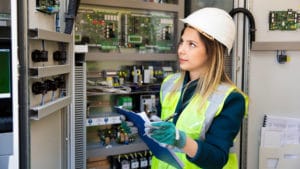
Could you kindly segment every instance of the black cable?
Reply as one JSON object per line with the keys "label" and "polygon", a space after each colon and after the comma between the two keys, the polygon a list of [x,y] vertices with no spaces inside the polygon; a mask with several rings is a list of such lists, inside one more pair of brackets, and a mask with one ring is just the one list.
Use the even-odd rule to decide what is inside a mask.
{"label": "black cable", "polygon": [[245,8],[236,8],[232,9],[229,13],[233,18],[235,14],[240,13],[240,12],[244,14],[248,17],[250,25],[250,47],[252,46],[252,42],[255,41],[255,30],[256,32],[255,22],[254,18],[251,12]]}
{"label": "black cable", "polygon": [[68,8],[68,12],[65,18],[66,25],[65,27],[65,31],[63,31],[67,34],[71,34],[73,28],[74,20],[75,22],[75,17],[76,17],[80,2],[80,0],[70,0],[69,3]]}

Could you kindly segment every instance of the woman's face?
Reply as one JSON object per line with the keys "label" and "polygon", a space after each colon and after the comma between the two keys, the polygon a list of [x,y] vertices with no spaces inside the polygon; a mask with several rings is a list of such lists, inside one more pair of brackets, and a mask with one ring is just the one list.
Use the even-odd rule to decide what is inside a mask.
{"label": "woman's face", "polygon": [[208,63],[207,65],[208,60],[208,56],[207,55],[205,46],[199,36],[199,32],[191,27],[187,27],[184,31],[181,37],[181,39],[178,48],[178,54],[180,67],[182,70],[189,71],[191,80],[194,80],[204,75],[208,68]]}

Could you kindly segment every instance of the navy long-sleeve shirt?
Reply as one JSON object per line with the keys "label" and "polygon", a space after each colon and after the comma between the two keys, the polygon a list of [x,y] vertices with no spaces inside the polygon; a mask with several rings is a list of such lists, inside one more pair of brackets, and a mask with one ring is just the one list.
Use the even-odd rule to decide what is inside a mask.
{"label": "navy long-sleeve shirt", "polygon": [[[206,133],[206,140],[195,140],[198,144],[198,149],[196,155],[193,157],[187,157],[190,161],[194,163],[200,167],[204,169],[221,169],[226,163],[228,159],[229,150],[233,145],[233,141],[240,129],[244,115],[245,109],[245,100],[243,95],[237,92],[232,92],[226,99],[222,110],[219,115],[215,117],[209,129]],[[182,97],[182,102],[179,102],[176,108],[176,112],[181,112],[186,105],[185,103],[190,99],[195,89],[196,85],[195,86],[196,81],[193,81],[185,92]],[[176,124],[178,117],[175,117],[173,121]],[[189,79],[185,79],[185,83]],[[162,112],[159,109],[158,112]]]}

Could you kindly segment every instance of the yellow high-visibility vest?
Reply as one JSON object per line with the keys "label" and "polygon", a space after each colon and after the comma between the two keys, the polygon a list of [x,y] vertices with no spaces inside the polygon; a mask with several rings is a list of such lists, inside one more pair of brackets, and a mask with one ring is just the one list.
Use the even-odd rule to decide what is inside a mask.
{"label": "yellow high-visibility vest", "polygon": [[[221,111],[224,105],[225,100],[237,87],[223,83],[218,86],[216,91],[208,98],[206,102],[202,108],[199,107],[201,100],[201,96],[197,94],[193,96],[189,103],[181,113],[177,121],[176,126],[177,129],[185,132],[188,137],[195,139],[205,139],[205,134],[212,122],[214,117],[218,115]],[[164,119],[175,113],[177,104],[179,99],[180,99],[181,91],[179,91],[171,97],[168,97],[172,88],[177,80],[179,79],[180,75],[178,72],[177,74],[171,75],[166,78],[163,83],[161,89],[160,97],[162,105],[161,119]],[[181,161],[182,161],[184,165],[184,169],[202,169],[189,161],[184,153],[179,151],[175,153]],[[230,152],[227,164],[222,169],[238,169],[238,162],[237,157],[235,152]],[[174,169],[173,166],[158,159],[153,157],[151,167],[153,169]],[[245,97],[246,101],[246,108],[248,103],[246,95]]]}

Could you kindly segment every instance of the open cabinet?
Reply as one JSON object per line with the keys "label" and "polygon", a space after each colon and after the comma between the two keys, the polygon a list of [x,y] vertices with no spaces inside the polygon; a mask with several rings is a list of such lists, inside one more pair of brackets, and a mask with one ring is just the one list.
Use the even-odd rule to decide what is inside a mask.
{"label": "open cabinet", "polygon": [[159,102],[159,89],[163,78],[170,73],[177,71],[177,63],[176,46],[182,25],[176,21],[184,15],[184,1],[171,1],[159,3],[142,1],[143,0],[121,1],[83,0],[80,5],[76,19],[75,30],[75,43],[88,49],[85,55],[85,62],[82,66],[86,77],[83,81],[86,85],[86,150],[87,168],[110,168],[123,166],[147,168],[151,155],[147,147],[138,137],[136,128],[128,121],[115,112],[114,106],[118,105],[137,112],[144,111],[150,113],[156,113],[156,106]]}
{"label": "open cabinet", "polygon": [[18,28],[19,76],[19,86],[20,92],[19,96],[20,132],[20,168],[28,169],[47,168],[51,169],[54,168],[71,168],[71,161],[72,157],[71,152],[71,129],[70,124],[72,123],[71,113],[73,80],[73,36],[64,32],[65,25],[65,21],[62,17],[66,12],[66,3],[71,1],[35,0],[29,0],[27,1],[18,1]]}

